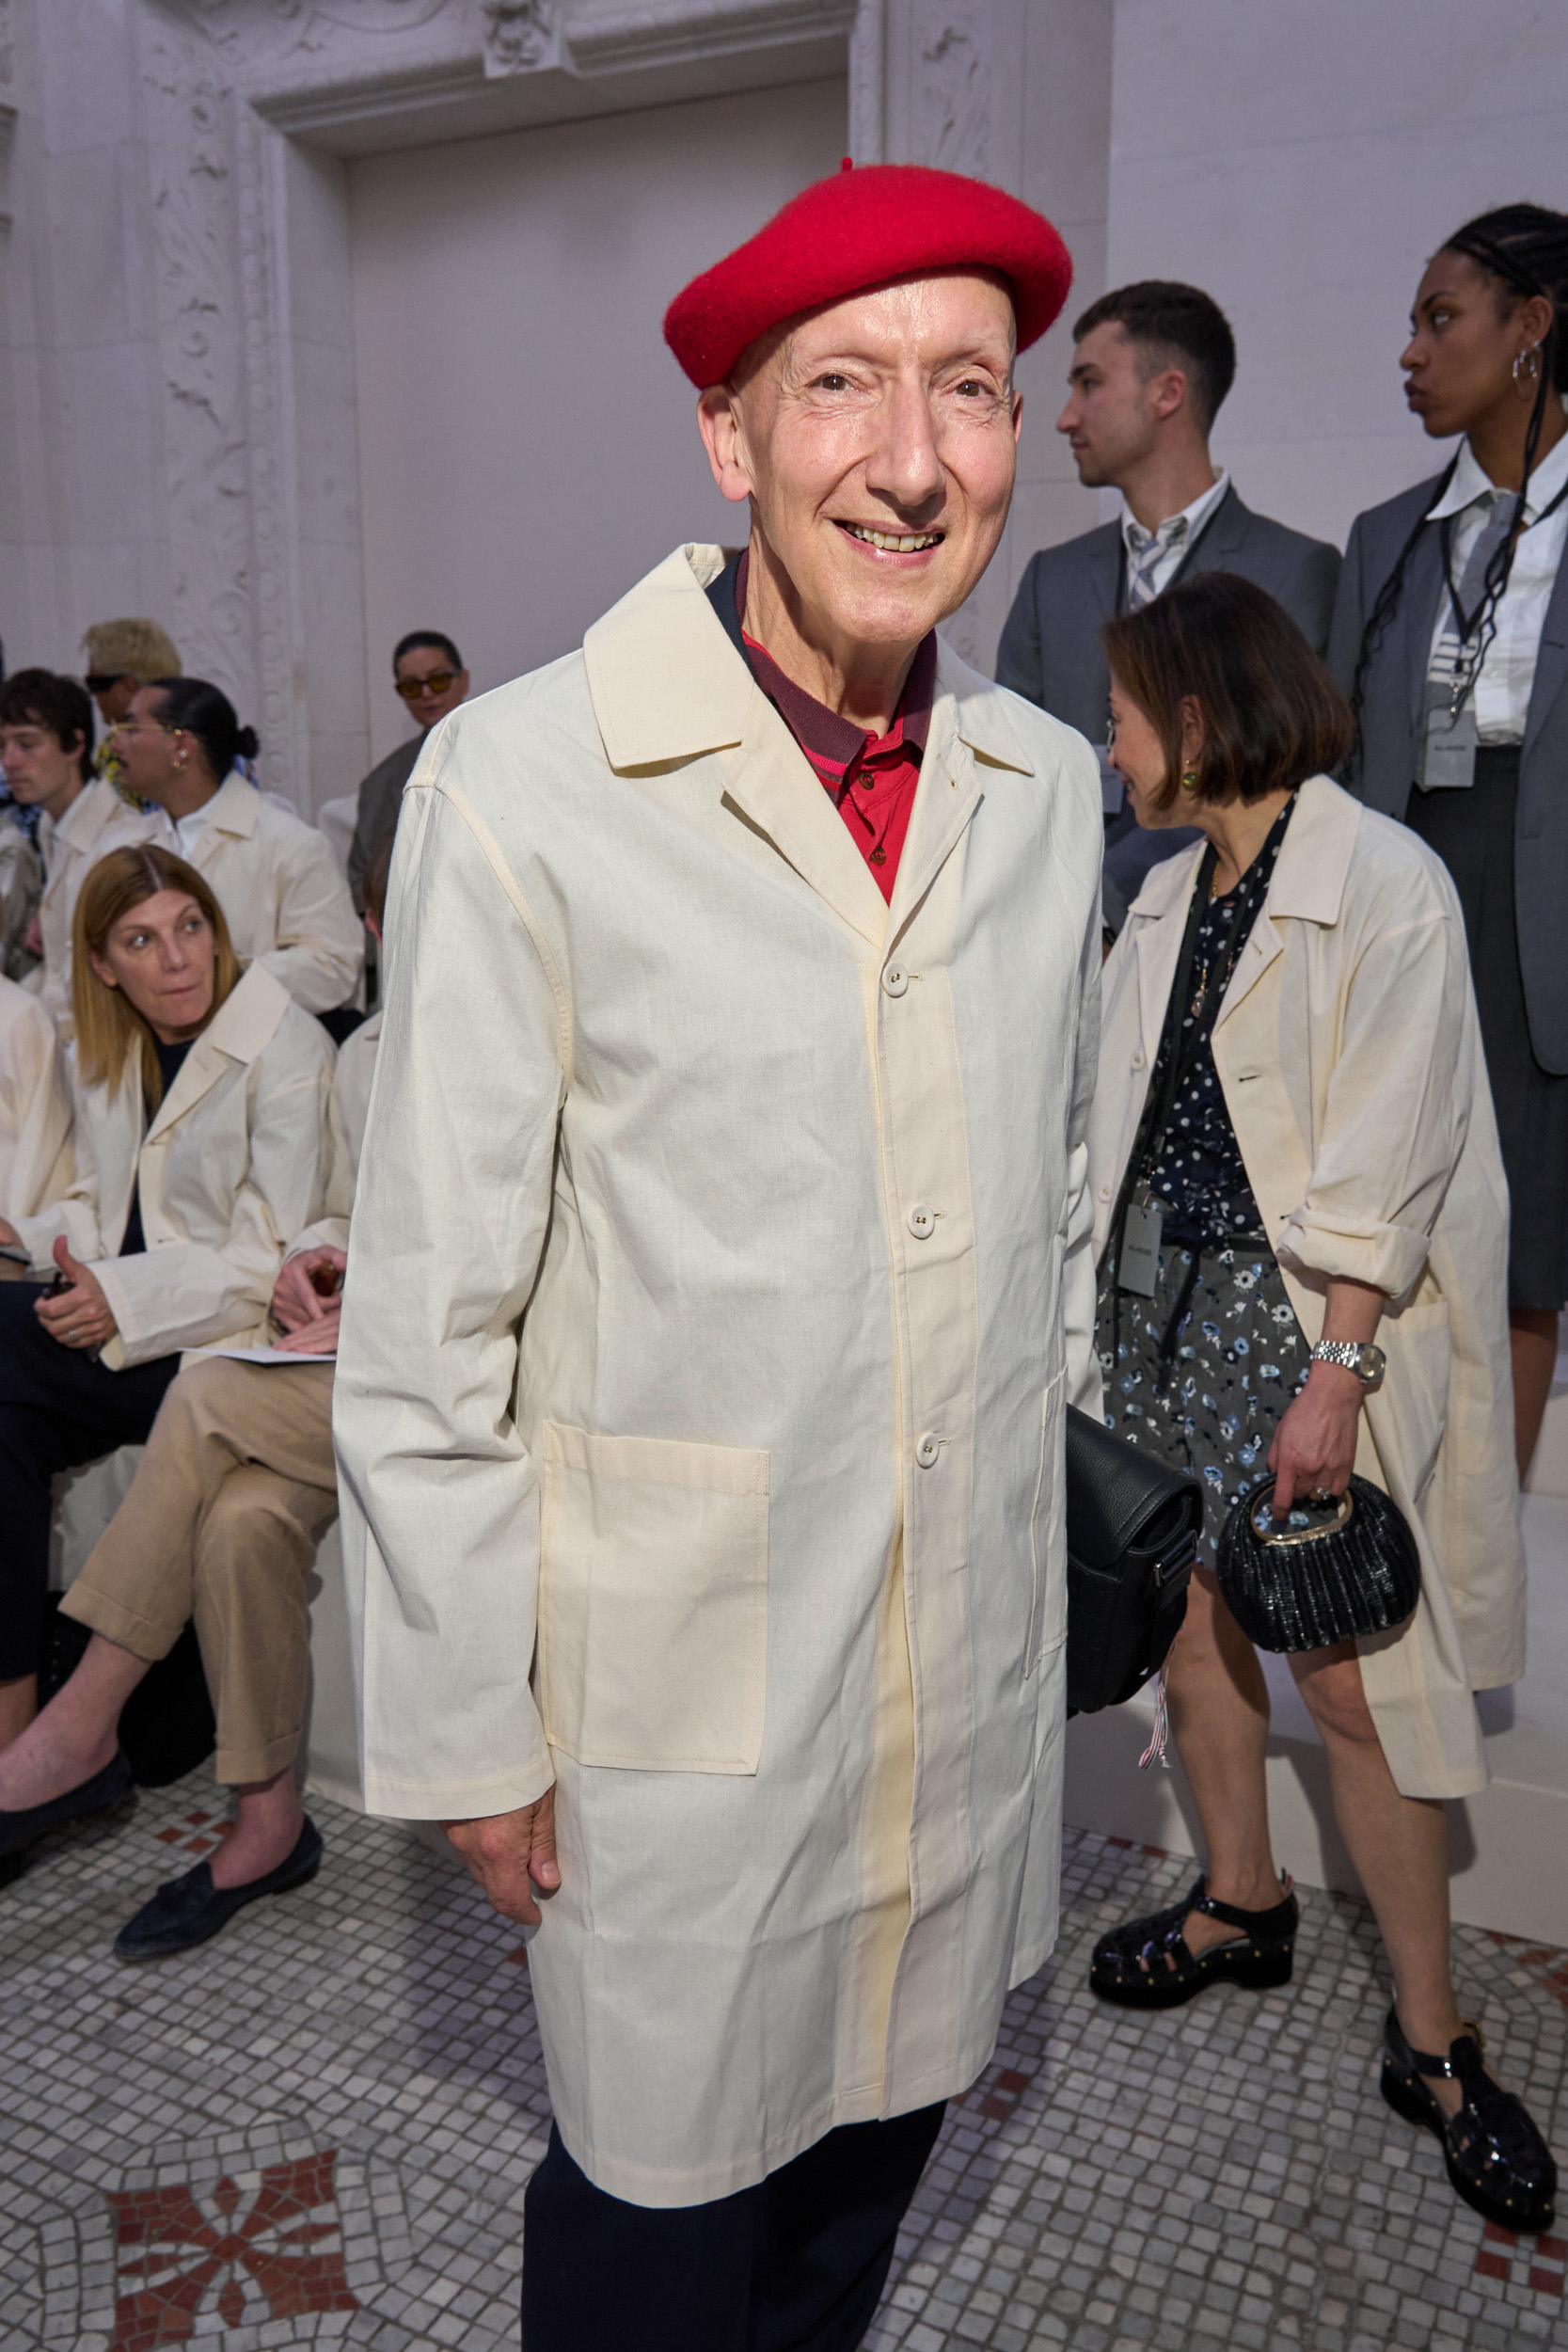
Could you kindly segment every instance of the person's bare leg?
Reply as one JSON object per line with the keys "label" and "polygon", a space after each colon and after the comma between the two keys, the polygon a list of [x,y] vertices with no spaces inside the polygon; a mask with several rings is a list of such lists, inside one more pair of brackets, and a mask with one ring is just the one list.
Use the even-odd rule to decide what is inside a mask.
{"label": "person's bare leg", "polygon": [[100,1634],[93,1635],[78,1666],[63,1687],[11,1744],[0,1752],[0,1810],[22,1811],[67,1793],[105,1768],[117,1753],[119,1717],[129,1696],[149,1671],[150,1664]]}
{"label": "person's bare leg", "polygon": [[[1172,1736],[1197,1805],[1208,1852],[1208,1890],[1215,1899],[1250,1912],[1270,1909],[1283,1899],[1271,1851],[1264,1765],[1269,1722],[1269,1692],[1256,1652],[1225,1605],[1212,1572],[1200,1568],[1192,1581],[1186,1617],[1166,1664],[1166,1690]],[[1184,1937],[1195,1955],[1242,1932],[1196,1912],[1189,1915]]]}
{"label": "person's bare leg", "polygon": [[[1447,1827],[1443,1803],[1403,1797],[1393,1781],[1363,1690],[1359,1663],[1352,1644],[1298,1655],[1291,1662],[1327,1754],[1336,1820],[1376,1919],[1393,1973],[1398,2017],[1411,2047],[1442,2056],[1462,2028],[1451,1982]],[[1457,2083],[1424,2076],[1446,2113],[1455,2112],[1463,2096]]]}
{"label": "person's bare leg", "polygon": [[1539,1438],[1554,1376],[1559,1343],[1559,1318],[1555,1311],[1517,1309],[1510,1311],[1510,1331],[1518,1472],[1521,1483],[1526,1479]]}
{"label": "person's bare leg", "polygon": [[0,1681],[0,1753],[4,1752],[33,1721],[37,1712],[38,1677],[34,1674]]}
{"label": "person's bare leg", "polygon": [[277,1868],[285,1861],[298,1840],[304,1817],[292,1764],[266,1780],[239,1787],[238,1808],[233,1829],[210,1859],[214,1887],[230,1888],[247,1884]]}

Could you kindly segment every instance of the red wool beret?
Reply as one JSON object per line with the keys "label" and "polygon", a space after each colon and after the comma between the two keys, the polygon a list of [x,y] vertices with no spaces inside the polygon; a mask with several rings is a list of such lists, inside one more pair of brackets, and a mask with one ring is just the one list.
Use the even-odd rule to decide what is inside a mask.
{"label": "red wool beret", "polygon": [[807,186],[746,243],[689,284],[673,301],[664,319],[664,337],[686,373],[700,389],[725,379],[750,343],[784,320],[905,277],[941,269],[984,268],[1004,275],[1011,288],[1020,350],[1035,342],[1056,318],[1069,290],[1073,265],[1061,237],[1045,217],[1001,189],[958,174],[918,166],[879,165],[851,169],[847,163],[838,174]]}

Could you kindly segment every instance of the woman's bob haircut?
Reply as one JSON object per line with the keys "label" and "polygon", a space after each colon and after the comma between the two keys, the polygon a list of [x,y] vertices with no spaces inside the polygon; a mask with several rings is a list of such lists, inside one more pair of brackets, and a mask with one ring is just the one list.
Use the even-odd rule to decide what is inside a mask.
{"label": "woman's bob haircut", "polygon": [[92,967],[91,956],[103,956],[113,928],[133,909],[165,891],[178,892],[195,902],[214,933],[216,946],[214,993],[209,1023],[239,980],[240,967],[221,908],[206,881],[188,863],[159,845],[127,846],[109,851],[89,869],[78,898],[73,920],[71,989],[78,1070],[84,1084],[102,1084],[112,1093],[119,1087],[127,1062],[137,1056],[149,1111],[156,1108],[163,1090],[154,1033],[120,988],[106,985]]}
{"label": "woman's bob haircut", "polygon": [[1108,624],[1101,631],[1114,680],[1147,716],[1166,755],[1166,775],[1153,804],[1168,810],[1182,793],[1182,703],[1189,697],[1197,704],[1203,737],[1189,797],[1211,802],[1251,801],[1281,788],[1293,790],[1311,775],[1334,771],[1349,755],[1354,732],[1350,707],[1296,625],[1268,593],[1237,575],[1218,572],[1196,575],[1140,609]]}

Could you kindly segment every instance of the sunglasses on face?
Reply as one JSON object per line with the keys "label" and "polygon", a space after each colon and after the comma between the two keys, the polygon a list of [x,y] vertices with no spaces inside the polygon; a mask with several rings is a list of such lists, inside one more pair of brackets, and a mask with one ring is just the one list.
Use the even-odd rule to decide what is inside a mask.
{"label": "sunglasses on face", "polygon": [[113,674],[88,674],[84,680],[87,691],[95,696],[104,694],[118,685],[125,674],[117,673]]}
{"label": "sunglasses on face", "polygon": [[446,693],[453,683],[458,673],[447,669],[430,674],[424,677],[396,680],[396,691],[406,701],[411,703],[428,693],[438,696]]}

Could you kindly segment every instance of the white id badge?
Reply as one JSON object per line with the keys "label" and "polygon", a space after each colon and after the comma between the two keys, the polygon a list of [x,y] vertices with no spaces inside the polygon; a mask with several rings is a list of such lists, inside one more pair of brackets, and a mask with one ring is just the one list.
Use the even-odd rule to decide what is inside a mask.
{"label": "white id badge", "polygon": [[1451,713],[1449,691],[1446,685],[1429,686],[1421,773],[1418,781],[1423,790],[1467,788],[1473,787],[1477,746],[1477,727],[1473,693],[1455,716]]}
{"label": "white id badge", "polygon": [[1163,1205],[1157,1201],[1132,1202],[1127,1204],[1117,1262],[1117,1281],[1119,1290],[1152,1299],[1155,1292],[1163,1222]]}

